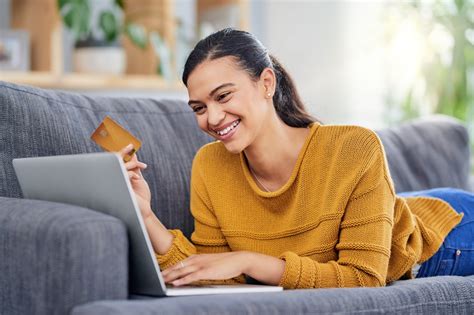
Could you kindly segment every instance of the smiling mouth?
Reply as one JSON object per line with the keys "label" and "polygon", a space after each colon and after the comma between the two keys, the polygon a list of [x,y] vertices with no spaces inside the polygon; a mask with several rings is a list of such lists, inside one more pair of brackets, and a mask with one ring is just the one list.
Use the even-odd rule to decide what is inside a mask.
{"label": "smiling mouth", "polygon": [[239,125],[241,120],[239,119],[232,124],[228,127],[223,130],[219,131],[214,131],[217,135],[221,137],[226,135],[232,131],[233,129]]}

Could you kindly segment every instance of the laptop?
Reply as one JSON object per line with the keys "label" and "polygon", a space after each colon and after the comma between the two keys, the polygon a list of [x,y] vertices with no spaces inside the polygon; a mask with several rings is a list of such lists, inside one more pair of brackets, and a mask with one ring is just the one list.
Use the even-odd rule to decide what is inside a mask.
{"label": "laptop", "polygon": [[124,163],[118,153],[91,153],[72,155],[64,155],[13,159],[13,166],[19,182],[24,198],[50,201],[75,205],[95,210],[120,219],[127,227],[129,243],[129,289],[132,294],[155,296],[171,296],[263,292],[283,291],[283,287],[251,284],[223,285],[190,285],[175,287],[164,283],[157,260],[130,183]]}

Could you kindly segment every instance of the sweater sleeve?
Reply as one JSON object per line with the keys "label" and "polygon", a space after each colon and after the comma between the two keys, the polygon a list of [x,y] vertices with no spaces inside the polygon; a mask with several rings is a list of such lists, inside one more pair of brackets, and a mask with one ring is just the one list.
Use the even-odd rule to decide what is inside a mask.
{"label": "sweater sleeve", "polygon": [[[160,266],[162,270],[166,269],[195,254],[216,253],[222,253],[231,251],[224,236],[221,231],[220,226],[214,212],[201,174],[202,170],[199,154],[197,154],[193,162],[191,177],[191,183],[190,202],[191,212],[194,218],[194,223],[195,229],[191,236],[191,240],[187,239],[180,230],[169,230],[174,236],[173,242],[168,252],[163,255],[155,254]],[[201,283],[226,284],[245,283],[245,275],[226,280],[214,280],[200,281]]]}
{"label": "sweater sleeve", "polygon": [[363,157],[365,164],[361,167],[361,171],[355,181],[355,186],[347,204],[341,221],[339,237],[336,247],[337,255],[337,260],[320,263],[308,257],[301,257],[293,252],[285,252],[279,257],[286,261],[285,269],[279,285],[287,289],[304,288],[379,286],[385,286],[390,254],[395,198],[395,192],[389,173],[383,147],[378,137],[374,132],[370,138],[373,138]]}

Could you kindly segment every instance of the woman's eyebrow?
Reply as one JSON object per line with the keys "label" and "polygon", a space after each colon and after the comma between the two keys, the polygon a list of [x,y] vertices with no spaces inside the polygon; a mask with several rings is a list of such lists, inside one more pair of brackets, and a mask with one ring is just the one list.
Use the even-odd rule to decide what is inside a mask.
{"label": "woman's eyebrow", "polygon": [[[212,97],[218,90],[222,88],[231,86],[235,86],[235,84],[233,83],[225,83],[221,85],[212,90],[209,94],[209,97]],[[199,104],[203,103],[201,101],[193,100],[189,100],[188,103],[189,107],[190,106],[195,103]]]}

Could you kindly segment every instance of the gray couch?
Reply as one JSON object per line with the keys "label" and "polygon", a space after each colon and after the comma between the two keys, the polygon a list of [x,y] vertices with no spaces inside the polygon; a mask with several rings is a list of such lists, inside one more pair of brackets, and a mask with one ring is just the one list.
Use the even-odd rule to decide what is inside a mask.
{"label": "gray couch", "polygon": [[[12,166],[12,158],[93,152],[102,151],[88,137],[105,115],[110,115],[139,137],[144,142],[138,157],[149,165],[144,175],[153,193],[152,206],[163,223],[170,228],[181,228],[188,237],[193,229],[193,220],[188,210],[189,196],[189,178],[192,159],[197,149],[211,139],[198,129],[193,113],[183,101],[94,97],[39,89],[0,82],[0,314],[215,314],[268,313],[272,314],[323,313],[419,313],[472,314],[474,307],[474,276],[468,277],[447,276],[410,280],[401,280],[382,288],[323,289],[294,290],[272,293],[164,298],[154,298],[130,295],[128,288],[128,247],[126,231],[121,221],[93,210],[59,203],[23,199]],[[469,152],[467,132],[464,126],[454,119],[442,116],[435,116],[378,132],[385,146],[392,175],[398,192],[446,186],[472,190],[469,181]]]}

